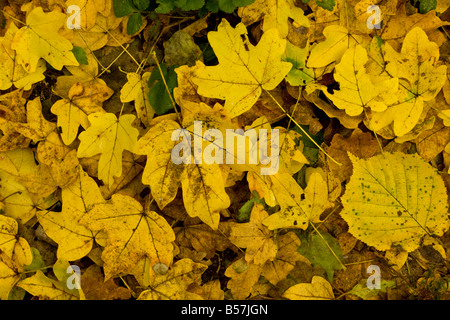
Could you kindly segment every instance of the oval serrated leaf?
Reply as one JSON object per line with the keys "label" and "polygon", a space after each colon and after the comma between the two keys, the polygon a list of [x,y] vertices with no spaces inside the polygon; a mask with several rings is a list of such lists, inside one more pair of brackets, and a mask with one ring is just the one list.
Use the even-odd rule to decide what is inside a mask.
{"label": "oval serrated leaf", "polygon": [[449,227],[447,198],[446,189],[443,181],[433,168],[416,155],[409,155],[396,152],[391,154],[387,153],[367,159],[359,159],[349,153],[353,166],[353,173],[342,200],[344,208],[340,214],[349,225],[349,232],[362,241],[380,250],[388,250],[392,246],[401,245],[405,251],[411,252],[419,247],[423,236],[428,235],[442,236]]}

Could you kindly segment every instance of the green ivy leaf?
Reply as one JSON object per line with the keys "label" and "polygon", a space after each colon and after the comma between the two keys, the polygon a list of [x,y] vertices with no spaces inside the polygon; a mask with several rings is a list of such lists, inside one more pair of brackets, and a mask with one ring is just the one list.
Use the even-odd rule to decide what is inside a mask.
{"label": "green ivy leaf", "polygon": [[219,10],[219,4],[218,0],[207,0],[206,3],[205,8],[206,6],[207,11],[214,13],[217,13]]}
{"label": "green ivy leaf", "polygon": [[160,5],[155,9],[156,14],[157,13],[164,14],[170,13],[175,7],[174,0],[157,0],[156,3]]}
{"label": "green ivy leaf", "polygon": [[[148,94],[149,101],[155,112],[158,115],[164,114],[173,108],[169,94],[168,94],[158,68],[155,68],[150,77],[148,83],[150,90]],[[177,76],[174,70],[176,66],[171,66],[169,69],[163,62],[160,66],[165,80],[169,89],[171,95],[173,94],[173,90],[178,84],[177,80]]]}
{"label": "green ivy leaf", "polygon": [[147,9],[150,5],[150,0],[134,0],[137,7],[140,11],[143,11]]}
{"label": "green ivy leaf", "polygon": [[143,23],[141,14],[138,12],[134,12],[129,18],[127,25],[127,31],[128,35],[132,35],[138,32],[142,25],[142,23]]}
{"label": "green ivy leaf", "polygon": [[[301,241],[301,244],[298,248],[298,252],[309,260],[313,266],[316,265],[321,266],[327,274],[328,279],[331,283],[333,281],[334,271],[342,269],[341,261],[343,260],[342,250],[337,240],[326,232],[319,230],[320,235],[315,232],[310,233],[303,231],[298,232],[298,235]],[[339,258],[340,262],[336,259],[335,254]]]}
{"label": "green ivy leaf", "polygon": [[241,223],[249,221],[251,212],[255,203],[260,204],[265,206],[266,205],[264,199],[260,199],[257,192],[255,191],[252,193],[253,197],[244,204],[238,211],[238,215],[236,215],[236,220]]}
{"label": "green ivy leaf", "polygon": [[75,57],[79,63],[84,65],[88,65],[88,62],[86,53],[83,48],[75,46],[74,46],[72,50],[71,50]]}
{"label": "green ivy leaf", "polygon": [[437,0],[420,0],[419,11],[421,14],[425,14],[429,12],[430,11],[435,10],[437,5]]}
{"label": "green ivy leaf", "polygon": [[205,1],[203,0],[175,0],[175,5],[184,11],[198,10],[201,8],[205,5]]}
{"label": "green ivy leaf", "polygon": [[332,11],[333,11],[335,4],[335,0],[316,0],[316,4],[320,7],[327,10]]}
{"label": "green ivy leaf", "polygon": [[113,7],[114,13],[116,17],[123,17],[128,15],[136,11],[134,7],[132,6],[131,1],[132,0],[113,0]]}

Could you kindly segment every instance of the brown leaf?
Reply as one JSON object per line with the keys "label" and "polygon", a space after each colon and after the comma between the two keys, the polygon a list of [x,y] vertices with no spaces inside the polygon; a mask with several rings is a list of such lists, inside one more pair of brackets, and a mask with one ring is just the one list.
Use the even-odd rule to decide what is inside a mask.
{"label": "brown leaf", "polygon": [[176,236],[176,243],[185,247],[191,247],[197,251],[206,253],[206,258],[210,259],[214,257],[216,251],[224,251],[225,249],[234,247],[232,243],[228,239],[230,232],[230,223],[226,222],[221,222],[219,225],[218,230],[212,230],[208,225],[204,224],[189,225],[182,227],[174,228]]}
{"label": "brown leaf", "polygon": [[327,151],[331,157],[343,165],[339,166],[333,162],[327,159],[331,171],[341,182],[349,179],[352,173],[352,165],[347,153],[348,151],[359,158],[367,158],[371,157],[379,152],[379,146],[374,136],[369,132],[363,132],[358,128],[352,132],[351,137],[345,138],[339,134],[335,134]]}
{"label": "brown leaf", "polygon": [[121,287],[117,285],[113,278],[109,279],[105,283],[103,274],[100,267],[96,265],[91,265],[82,273],[80,284],[81,282],[82,289],[85,295],[86,299],[91,300],[126,300],[131,298],[131,291],[125,287]]}

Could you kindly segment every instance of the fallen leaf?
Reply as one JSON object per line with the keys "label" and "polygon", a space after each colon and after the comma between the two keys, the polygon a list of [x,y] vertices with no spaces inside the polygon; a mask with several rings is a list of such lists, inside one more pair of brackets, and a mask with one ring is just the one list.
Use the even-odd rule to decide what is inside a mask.
{"label": "fallen leaf", "polygon": [[130,290],[124,287],[120,287],[115,283],[114,279],[110,279],[105,282],[103,274],[100,267],[96,265],[92,265],[87,268],[81,276],[80,282],[83,291],[85,295],[87,300],[127,300],[131,298],[131,294]]}
{"label": "fallen leaf", "polygon": [[245,260],[249,263],[253,263],[259,265],[263,265],[266,261],[270,261],[275,259],[277,251],[277,248],[273,239],[273,232],[268,229],[263,224],[264,219],[268,217],[268,213],[264,209],[262,205],[255,203],[252,210],[249,223],[241,223],[232,225],[231,228],[230,241],[237,246],[242,248],[246,248]]}
{"label": "fallen leaf", "polygon": [[152,266],[158,263],[164,264],[168,266],[172,263],[173,255],[173,247],[172,243],[175,239],[175,236],[167,221],[155,212],[144,210],[139,202],[130,197],[119,194],[114,194],[109,202],[105,203],[95,204],[90,211],[88,215],[83,215],[80,220],[80,224],[95,232],[102,231],[106,232],[107,236],[107,241],[106,246],[102,254],[102,259],[104,262],[105,280],[109,279],[113,276],[126,271],[133,267],[142,258],[147,257],[150,261]]}
{"label": "fallen leaf", "polygon": [[85,157],[90,157],[101,154],[98,166],[98,177],[105,182],[109,187],[114,183],[114,177],[119,177],[122,173],[122,153],[124,150],[135,151],[138,134],[138,130],[132,126],[135,116],[130,114],[122,115],[118,118],[112,113],[107,113],[97,112],[89,115],[88,118],[90,125],[88,129],[79,135],[80,144],[78,148],[77,156],[80,158]]}
{"label": "fallen leaf", "polygon": [[205,271],[207,267],[200,263],[195,263],[189,259],[183,259],[176,262],[170,270],[165,275],[160,275],[155,272],[151,278],[149,288],[143,291],[138,298],[138,300],[203,300],[200,295],[187,291],[188,286],[195,284],[200,284],[201,280],[201,274]]}
{"label": "fallen leaf", "polygon": [[66,15],[56,10],[48,13],[44,13],[42,7],[37,7],[28,14],[26,21],[26,26],[19,29],[15,35],[11,44],[11,48],[16,51],[18,63],[22,65],[26,72],[31,73],[37,70],[39,58],[44,58],[54,69],[61,70],[64,65],[73,65],[78,66],[79,64],[72,52],[73,45],[57,31],[65,25]]}
{"label": "fallen leaf", "polygon": [[134,101],[137,114],[139,118],[145,126],[148,126],[150,120],[152,119],[155,112],[150,103],[148,96],[150,90],[147,84],[150,76],[150,72],[147,72],[142,75],[135,73],[127,73],[127,82],[122,88],[120,92],[120,98],[121,102],[127,102]]}
{"label": "fallen leaf", "polygon": [[12,218],[0,215],[0,227],[1,231],[0,238],[0,300],[8,300],[9,293],[14,286],[21,278],[23,270],[23,266],[31,264],[32,260],[32,254],[28,243],[24,238],[17,236],[18,228],[18,223]]}
{"label": "fallen leaf", "polygon": [[69,290],[66,285],[56,280],[46,277],[42,271],[37,270],[35,275],[32,276],[20,281],[17,286],[25,290],[34,296],[36,296],[43,300],[79,300],[79,294],[76,292],[79,290]]}
{"label": "fallen leaf", "polygon": [[218,31],[208,33],[208,39],[219,61],[219,66],[204,66],[201,62],[197,62],[197,69],[192,80],[198,87],[198,93],[204,96],[225,100],[225,107],[230,113],[231,117],[235,117],[251,108],[258,98],[263,90],[272,90],[280,83],[291,68],[291,64],[280,60],[284,51],[286,41],[280,38],[276,29],[266,31],[256,47],[248,41],[246,27],[241,23],[233,29],[225,18],[219,26]]}
{"label": "fallen leaf", "polygon": [[57,100],[51,108],[51,112],[58,116],[57,125],[62,128],[61,137],[66,145],[70,145],[76,138],[78,134],[79,126],[81,126],[86,130],[90,125],[88,118],[90,114],[98,112],[105,112],[102,106],[103,102],[113,95],[113,91],[108,87],[99,83],[84,85],[80,82],[73,84],[68,93],[68,99]]}
{"label": "fallen leaf", "polygon": [[409,253],[420,246],[420,239],[427,234],[442,235],[449,227],[447,213],[447,197],[444,184],[441,178],[430,165],[416,155],[407,155],[399,153],[385,153],[368,159],[359,159],[354,156],[350,155],[354,170],[346,191],[341,201],[344,207],[340,214],[349,225],[349,232],[357,238],[382,251],[388,250],[392,246],[399,245]]}
{"label": "fallen leaf", "polygon": [[330,283],[321,277],[315,275],[312,279],[311,283],[303,283],[297,284],[291,287],[283,293],[283,297],[287,298],[291,300],[333,300],[335,297]]}
{"label": "fallen leaf", "polygon": [[58,244],[57,258],[62,260],[73,261],[80,259],[88,254],[92,248],[94,238],[95,234],[88,228],[79,223],[84,215],[88,214],[94,205],[104,202],[97,185],[94,180],[87,175],[81,168],[79,168],[77,179],[69,186],[62,190],[62,200],[63,206],[61,212],[43,211],[38,211],[37,216],[39,221],[48,236]]}
{"label": "fallen leaf", "polygon": [[280,37],[285,38],[288,33],[288,22],[290,17],[298,26],[309,27],[309,21],[304,14],[303,10],[295,5],[295,1],[291,0],[283,0],[279,1],[271,0],[255,0],[252,4],[238,9],[238,14],[245,25],[248,26],[262,19],[263,19],[262,30],[266,32],[274,27],[279,31]]}

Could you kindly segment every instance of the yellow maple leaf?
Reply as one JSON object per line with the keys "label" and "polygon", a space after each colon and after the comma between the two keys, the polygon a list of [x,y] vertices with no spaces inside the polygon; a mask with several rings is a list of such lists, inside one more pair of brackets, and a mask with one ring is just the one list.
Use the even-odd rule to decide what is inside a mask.
{"label": "yellow maple leaf", "polygon": [[18,223],[12,218],[0,215],[0,296],[0,300],[7,300],[9,292],[20,279],[22,275],[23,267],[25,265],[31,264],[32,260],[32,254],[28,243],[24,238],[17,236],[18,228]]}
{"label": "yellow maple leaf", "polygon": [[28,14],[26,21],[26,26],[21,28],[15,35],[11,44],[11,48],[16,51],[17,56],[17,60],[24,68],[28,73],[35,72],[37,68],[39,59],[42,58],[48,62],[54,69],[61,70],[64,65],[73,65],[78,66],[79,64],[72,51],[73,47],[69,40],[58,33],[58,30],[63,27],[67,18],[65,14],[57,11],[56,10],[48,13],[44,13],[42,7],[37,7]]}
{"label": "yellow maple leaf", "polygon": [[295,266],[297,261],[299,261],[302,259],[307,260],[299,254],[297,250],[300,245],[300,240],[297,235],[293,232],[288,232],[288,233],[278,236],[277,241],[277,250],[276,259],[267,261],[263,267],[261,275],[266,279],[273,285],[277,285],[278,282],[286,278],[289,273]]}
{"label": "yellow maple leaf", "polygon": [[224,107],[229,111],[231,118],[239,115],[251,108],[261,94],[262,90],[272,90],[282,81],[293,65],[281,60],[286,44],[286,40],[280,38],[277,29],[271,29],[265,32],[256,47],[251,44],[247,36],[247,30],[242,22],[233,29],[227,20],[223,19],[217,31],[208,33],[208,40],[219,61],[219,66],[204,66],[202,62],[197,62],[196,69],[192,80],[198,87],[198,94],[208,97],[226,100]]}
{"label": "yellow maple leaf", "polygon": [[17,88],[24,88],[24,90],[30,90],[33,83],[37,83],[46,77],[42,74],[46,69],[45,62],[42,60],[38,61],[35,71],[28,73],[17,61],[15,52],[11,47],[11,43],[18,30],[14,23],[11,23],[6,32],[4,37],[0,38],[0,90],[4,90],[8,89],[13,85]]}
{"label": "yellow maple leaf", "polygon": [[245,258],[241,258],[229,265],[225,272],[225,276],[231,278],[227,283],[227,286],[231,291],[234,300],[242,300],[247,298],[252,292],[253,288],[258,281],[262,270],[262,266],[252,263],[248,263]]}
{"label": "yellow maple leaf", "polygon": [[16,180],[14,176],[0,169],[0,178],[2,182],[0,185],[0,196],[3,202],[5,215],[13,218],[22,223],[25,223],[35,216],[37,203],[36,204],[33,196],[21,183]]}
{"label": "yellow maple leaf", "polygon": [[319,172],[314,172],[310,175],[307,187],[306,186],[304,197],[301,199],[290,198],[290,199],[283,195],[282,201],[278,200],[282,197],[278,196],[277,200],[281,206],[281,210],[273,214],[264,220],[263,224],[267,226],[271,230],[279,228],[300,228],[305,230],[308,226],[310,221],[313,222],[318,222],[320,214],[327,208],[331,207],[331,204],[328,200],[328,190],[327,183]]}
{"label": "yellow maple leaf", "polygon": [[18,149],[1,153],[0,162],[0,171],[4,171],[14,177],[10,180],[14,180],[26,188],[29,192],[33,194],[33,198],[37,199],[41,199],[50,195],[57,189],[58,185],[49,168],[49,167],[44,164],[36,164],[35,156],[32,149],[28,148],[29,149]]}
{"label": "yellow maple leaf", "polygon": [[[188,214],[193,217],[197,216],[214,230],[219,226],[220,210],[228,208],[230,201],[225,189],[224,180],[219,165],[215,163],[209,164],[195,163],[191,152],[189,164],[181,163],[175,164],[172,159],[172,152],[179,141],[172,141],[171,137],[174,131],[181,129],[180,125],[172,120],[163,120],[151,128],[137,143],[136,153],[147,155],[147,162],[142,179],[143,183],[149,185],[153,196],[158,205],[162,209],[175,198],[179,187],[182,187],[184,205]],[[192,127],[188,119],[193,117],[187,117],[186,124],[190,126],[180,133],[183,140],[191,139]],[[220,123],[219,116],[209,113],[206,117],[210,116],[209,123]]]}
{"label": "yellow maple leaf", "polygon": [[346,50],[362,42],[362,36],[351,34],[346,27],[339,25],[331,25],[324,29],[323,33],[326,38],[325,40],[319,43],[311,49],[310,55],[307,62],[307,67],[312,68],[320,68],[325,67],[333,62],[339,62],[342,56]]}
{"label": "yellow maple leaf", "polygon": [[200,300],[204,299],[200,295],[188,291],[188,287],[197,284],[198,286],[201,282],[201,275],[207,268],[207,266],[201,263],[196,263],[189,259],[185,258],[178,261],[164,274],[160,274],[151,269],[152,275],[150,279],[149,288],[145,290],[139,295],[138,300]]}
{"label": "yellow maple leaf", "polygon": [[56,129],[56,125],[54,123],[47,121],[44,117],[42,113],[42,105],[39,96],[33,100],[27,102],[27,123],[17,122],[10,122],[16,131],[20,133],[26,137],[31,139],[37,142],[45,139],[50,133]]}
{"label": "yellow maple leaf", "polygon": [[142,177],[142,182],[150,187],[152,195],[161,210],[176,197],[178,189],[181,185],[180,180],[181,175],[184,170],[183,165],[176,165],[171,159],[171,151],[179,141],[171,141],[171,137],[174,130],[180,129],[180,125],[174,121],[165,119],[151,128],[137,143],[136,153],[147,155],[148,159]]}
{"label": "yellow maple leaf", "polygon": [[265,32],[270,29],[275,28],[279,30],[280,37],[285,38],[288,34],[288,22],[290,17],[298,26],[302,26],[308,28],[310,24],[302,9],[296,6],[293,0],[257,0],[248,6],[240,7],[238,10],[238,14],[241,18],[243,23],[247,26],[252,24],[262,19],[263,19],[262,30]]}
{"label": "yellow maple leaf", "polygon": [[97,13],[96,2],[106,2],[102,0],[101,1],[95,0],[97,1],[91,0],[68,0],[66,3],[67,7],[74,5],[78,6],[80,9],[80,27],[84,30],[89,30],[95,25],[96,21]]}
{"label": "yellow maple leaf", "polygon": [[117,46],[124,44],[122,43],[130,42],[133,38],[125,33],[122,33],[122,29],[121,25],[123,18],[116,17],[112,9],[112,5],[108,8],[106,8],[107,14],[97,14],[94,26],[88,30],[77,30],[75,29],[68,32],[65,35],[71,42],[75,46],[81,47],[87,51],[95,51],[101,49],[106,45]]}
{"label": "yellow maple leaf", "polygon": [[443,180],[430,165],[414,154],[408,155],[397,152],[395,153],[386,153],[367,159],[358,159],[349,153],[353,166],[353,173],[344,195],[341,199],[344,207],[340,214],[349,225],[349,232],[357,238],[379,250],[387,250],[394,246],[399,245],[408,252],[414,251],[420,246],[422,238],[427,235],[441,236],[449,227],[448,210],[446,189]]}
{"label": "yellow maple leaf", "polygon": [[92,231],[79,223],[82,217],[90,211],[94,205],[104,202],[95,180],[91,179],[82,169],[79,165],[77,178],[72,184],[67,187],[62,189],[62,212],[42,211],[38,211],[37,215],[39,222],[48,236],[58,244],[57,257],[62,260],[73,261],[80,259],[88,254],[92,247],[93,243],[94,235]]}
{"label": "yellow maple leaf", "polygon": [[392,101],[396,94],[398,86],[398,78],[392,78],[373,84],[370,77],[366,72],[364,66],[368,59],[366,49],[360,45],[358,45],[345,51],[340,62],[335,68],[336,72],[334,76],[336,81],[339,82],[340,88],[331,95],[326,88],[323,91],[327,97],[332,100],[336,107],[340,109],[344,109],[347,114],[351,116],[357,116],[363,112],[364,108],[370,108],[372,111],[379,112],[386,110],[387,106],[385,100]]}
{"label": "yellow maple leaf", "polygon": [[36,296],[43,300],[79,300],[80,296],[77,290],[69,290],[66,285],[66,284],[48,277],[40,270],[37,270],[35,275],[32,276],[20,281],[17,286],[25,290],[34,296]]}
{"label": "yellow maple leaf", "polygon": [[107,86],[105,82],[101,79],[97,77],[98,73],[98,63],[96,59],[92,53],[88,53],[86,54],[88,65],[81,64],[80,66],[66,66],[66,68],[72,75],[61,75],[57,77],[56,85],[53,89],[54,93],[59,96],[63,98],[68,98],[69,92],[73,85],[79,82],[85,87],[96,84],[100,84],[104,86]]}
{"label": "yellow maple leaf", "polygon": [[293,286],[289,288],[283,293],[283,297],[287,298],[291,300],[332,300],[335,298],[331,284],[323,278],[318,276],[313,276],[311,283],[300,283]]}
{"label": "yellow maple leaf", "polygon": [[139,118],[145,126],[148,126],[149,122],[153,117],[154,111],[149,101],[148,94],[150,90],[147,84],[151,73],[146,71],[142,76],[137,73],[127,73],[127,82],[122,88],[120,92],[120,101],[125,102],[135,101],[135,107],[137,114]]}
{"label": "yellow maple leaf", "polygon": [[89,126],[88,115],[97,112],[103,112],[102,103],[110,97],[114,92],[108,87],[100,83],[96,83],[87,85],[77,82],[70,89],[68,95],[68,99],[64,99],[56,101],[51,108],[52,113],[58,116],[57,125],[62,128],[61,137],[65,144],[69,145],[76,139],[80,125],[86,130]]}
{"label": "yellow maple leaf", "polygon": [[251,212],[250,221],[247,223],[237,223],[232,225],[231,228],[230,241],[237,246],[242,248],[246,248],[245,260],[250,263],[262,265],[267,261],[275,258],[277,251],[277,247],[273,239],[273,232],[267,229],[262,223],[264,219],[268,217],[268,213],[264,209],[262,205],[255,203]]}
{"label": "yellow maple leaf", "polygon": [[175,239],[174,233],[167,221],[155,212],[144,210],[141,204],[131,197],[118,194],[114,194],[109,202],[94,205],[88,215],[84,215],[79,222],[95,232],[104,231],[107,235],[107,239],[106,246],[102,254],[102,259],[105,264],[105,280],[122,272],[129,271],[141,259],[145,257],[150,258],[151,267],[158,263],[168,266],[172,263],[173,255],[173,247],[172,243]]}
{"label": "yellow maple leaf", "polygon": [[423,110],[424,102],[432,100],[442,88],[446,80],[446,72],[447,68],[445,65],[437,66],[436,63],[439,58],[439,48],[437,44],[429,40],[425,32],[420,28],[413,28],[406,36],[400,53],[396,52],[389,44],[385,44],[384,49],[384,55],[386,64],[386,71],[393,77],[399,78],[399,85],[398,102],[394,103],[386,111],[373,113],[370,123],[371,130],[377,131],[393,122],[393,128],[395,135],[402,136],[411,131],[418,122]]}
{"label": "yellow maple leaf", "polygon": [[136,116],[129,114],[120,116],[119,119],[112,113],[97,113],[89,114],[88,119],[90,123],[90,127],[79,135],[80,144],[78,148],[77,157],[91,157],[101,153],[98,165],[98,177],[102,180],[110,187],[114,181],[114,177],[119,177],[122,173],[122,153],[125,149],[134,153],[139,131],[131,125]]}
{"label": "yellow maple leaf", "polygon": [[46,140],[40,142],[37,148],[37,159],[41,166],[47,166],[51,176],[52,176],[53,180],[59,187],[63,188],[71,184],[75,179],[78,174],[78,170],[77,167],[79,163],[78,159],[76,155],[76,150],[70,149],[66,147],[57,132],[53,131],[47,136]]}
{"label": "yellow maple leaf", "polygon": [[20,89],[1,95],[0,98],[0,124],[2,135],[0,138],[0,151],[8,151],[28,147],[30,139],[24,136],[15,130],[12,122],[25,122],[26,120],[25,100],[22,96],[23,91]]}

